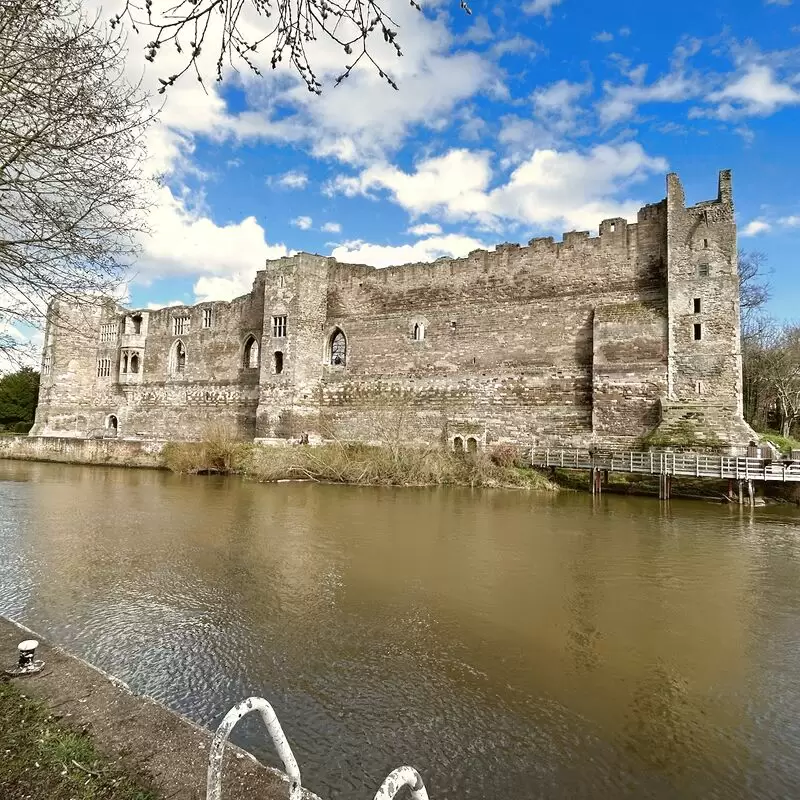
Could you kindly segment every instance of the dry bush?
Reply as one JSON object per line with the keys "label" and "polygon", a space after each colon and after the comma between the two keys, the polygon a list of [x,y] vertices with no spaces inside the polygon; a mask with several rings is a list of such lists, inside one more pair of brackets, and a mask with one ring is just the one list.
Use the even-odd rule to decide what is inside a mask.
{"label": "dry bush", "polygon": [[232,427],[224,424],[214,423],[207,426],[204,432],[204,438],[198,442],[170,442],[165,445],[162,455],[164,465],[174,472],[195,474],[212,472],[226,474],[245,471],[254,445],[240,439]]}
{"label": "dry bush", "polygon": [[501,443],[492,446],[489,455],[492,462],[498,466],[506,468],[516,466],[521,466],[521,451],[517,446],[509,443]]}

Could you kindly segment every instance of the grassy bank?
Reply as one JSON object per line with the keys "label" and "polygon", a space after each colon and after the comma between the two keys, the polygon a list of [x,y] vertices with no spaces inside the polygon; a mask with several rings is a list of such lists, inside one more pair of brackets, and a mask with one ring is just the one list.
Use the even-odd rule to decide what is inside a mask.
{"label": "grassy bank", "polygon": [[800,450],[800,440],[789,437],[785,437],[776,432],[768,431],[769,432],[759,433],[760,440],[764,441],[768,441],[774,444],[781,453],[787,454],[793,450]]}
{"label": "grassy bank", "polygon": [[60,723],[43,704],[28,697],[11,682],[0,681],[0,798],[26,800],[158,800],[157,796],[136,777],[129,775],[116,764],[98,753],[89,737]]}
{"label": "grassy bank", "polygon": [[522,467],[516,449],[501,445],[488,453],[457,455],[436,447],[425,448],[407,447],[380,447],[334,443],[318,447],[304,446],[271,447],[218,438],[195,443],[169,443],[163,451],[164,464],[173,471],[183,473],[200,473],[211,472],[240,474],[256,481],[303,480],[361,485],[423,486],[450,485],[555,490],[555,485],[540,472]]}

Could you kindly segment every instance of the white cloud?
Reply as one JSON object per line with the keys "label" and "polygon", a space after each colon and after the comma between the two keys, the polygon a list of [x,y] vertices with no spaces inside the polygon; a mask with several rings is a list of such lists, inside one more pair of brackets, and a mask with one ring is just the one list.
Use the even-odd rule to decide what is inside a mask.
{"label": "white cloud", "polygon": [[740,235],[743,237],[752,237],[764,233],[768,233],[771,229],[771,224],[762,219],[756,219],[751,221],[745,226]]}
{"label": "white cloud", "polygon": [[723,119],[729,119],[739,116],[768,116],[784,106],[800,104],[800,92],[788,83],[777,81],[773,70],[769,65],[752,63],[745,67],[744,71],[720,90],[710,93],[707,98],[710,102],[719,104],[713,115]]}
{"label": "white cloud", "polygon": [[321,229],[323,232],[336,233],[340,233],[342,228],[340,223],[335,222],[328,222],[323,224]]}
{"label": "white cloud", "polygon": [[492,174],[490,153],[452,150],[441,156],[423,160],[411,174],[386,164],[369,168],[356,177],[339,177],[335,187],[349,195],[386,190],[394,201],[414,215],[436,212],[451,220],[471,220],[490,227],[499,227],[504,220],[542,227],[561,224],[569,228],[590,228],[609,216],[633,217],[641,204],[639,200],[618,197],[629,186],[651,175],[666,171],[668,163],[662,158],[648,156],[637,142],[629,142],[618,145],[599,145],[586,152],[539,149],[515,168],[505,183],[490,189]]}
{"label": "white cloud", "polygon": [[627,37],[631,35],[631,30],[628,26],[624,26],[620,28],[618,32],[619,36],[623,37]]}
{"label": "white cloud", "polygon": [[291,220],[291,224],[297,227],[302,230],[308,230],[312,227],[313,221],[310,216],[301,215]]}
{"label": "white cloud", "polygon": [[410,227],[407,231],[407,233],[420,237],[424,236],[437,235],[442,233],[442,229],[440,225],[433,223],[423,223]]}
{"label": "white cloud", "polygon": [[530,15],[536,15],[540,14],[546,16],[550,16],[553,7],[554,7],[562,2],[562,0],[529,0],[529,2],[523,4],[523,12]]}
{"label": "white cloud", "polygon": [[302,189],[306,187],[308,183],[308,176],[302,172],[294,170],[290,170],[278,177],[276,182],[278,186],[289,189]]}
{"label": "white cloud", "polygon": [[788,6],[792,4],[792,0],[765,0],[765,4],[769,5]]}
{"label": "white cloud", "polygon": [[634,115],[639,105],[654,102],[670,103],[683,102],[698,94],[699,86],[695,80],[688,78],[681,72],[670,73],[649,84],[644,84],[644,70],[630,73],[634,79],[633,83],[621,85],[604,84],[605,95],[598,105],[599,118],[602,124],[606,126],[624,121]]}
{"label": "white cloud", "polygon": [[487,249],[487,245],[472,237],[453,234],[422,239],[412,244],[398,245],[381,245],[368,243],[360,240],[343,243],[332,251],[331,255],[341,262],[365,264],[380,268],[411,263],[428,263],[442,256],[453,257],[462,257],[476,249]]}
{"label": "white cloud", "polygon": [[607,31],[602,31],[592,36],[593,40],[598,42],[605,43],[611,42],[614,38],[613,34]]}
{"label": "white cloud", "polygon": [[233,274],[247,273],[251,282],[256,271],[266,258],[276,258],[289,254],[284,244],[267,244],[264,230],[252,216],[237,222],[219,225],[207,216],[189,210],[186,198],[176,197],[168,187],[161,187],[155,195],[155,212],[150,215],[151,234],[141,240],[143,252],[137,266],[137,281],[148,282],[155,278],[178,275],[218,276],[223,277]]}
{"label": "white cloud", "polygon": [[790,227],[800,227],[800,215],[791,215],[780,219],[779,222],[782,225]]}

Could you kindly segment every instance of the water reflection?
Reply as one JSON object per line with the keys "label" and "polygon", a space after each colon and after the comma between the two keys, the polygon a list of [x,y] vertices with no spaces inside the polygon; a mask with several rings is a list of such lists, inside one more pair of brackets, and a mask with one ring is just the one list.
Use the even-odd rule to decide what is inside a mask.
{"label": "water reflection", "polygon": [[[232,703],[251,692],[266,695],[278,710],[309,784],[331,798],[368,797],[389,769],[408,761],[421,769],[435,798],[568,797],[782,797],[800,782],[795,755],[800,740],[796,618],[800,604],[798,516],[784,509],[751,510],[641,499],[450,490],[379,490],[302,484],[259,486],[221,478],[191,479],[153,472],[0,462],[0,609],[203,724],[214,724]],[[274,764],[255,725],[243,731],[245,744]]]}

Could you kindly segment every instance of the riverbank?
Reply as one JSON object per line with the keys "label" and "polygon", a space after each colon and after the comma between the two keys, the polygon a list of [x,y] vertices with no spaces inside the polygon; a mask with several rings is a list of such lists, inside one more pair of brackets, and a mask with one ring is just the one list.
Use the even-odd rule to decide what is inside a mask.
{"label": "riverbank", "polygon": [[373,446],[341,443],[331,443],[318,446],[295,446],[278,447],[220,439],[200,442],[168,443],[163,450],[163,463],[174,472],[194,474],[210,472],[228,474],[239,474],[251,480],[266,482],[300,480],[368,486],[458,486],[493,488],[515,488],[555,491],[557,486],[540,472],[523,466],[521,451],[509,445],[499,445],[488,452],[457,454],[448,452],[438,447]]}
{"label": "riverbank", "polygon": [[[47,664],[40,674],[0,682],[0,797],[23,800],[196,800],[204,796],[211,733],[148,698],[133,695],[126,686],[84,662],[33,636],[42,642],[36,655]],[[278,771],[261,765],[246,752],[228,744],[223,772],[224,797],[284,800],[288,795],[288,778]],[[18,642],[31,636],[31,632],[0,616],[0,658],[3,668],[14,667]],[[306,792],[303,800],[318,800],[314,794]],[[220,707],[220,718],[229,709]]]}

